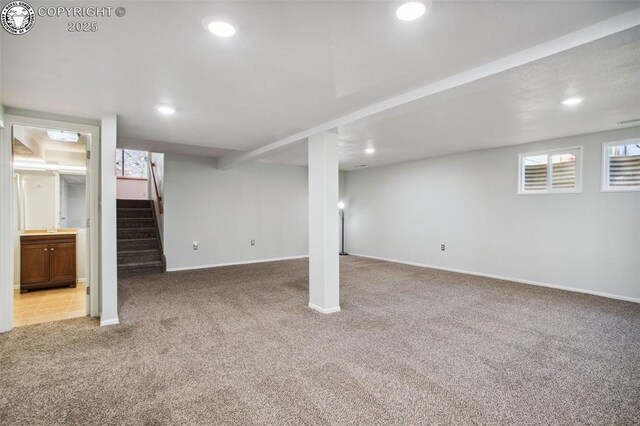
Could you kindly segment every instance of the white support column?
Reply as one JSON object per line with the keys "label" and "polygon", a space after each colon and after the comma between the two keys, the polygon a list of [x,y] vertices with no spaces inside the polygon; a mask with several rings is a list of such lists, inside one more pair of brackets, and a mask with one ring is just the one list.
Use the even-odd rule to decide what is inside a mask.
{"label": "white support column", "polygon": [[117,269],[116,236],[117,232],[116,219],[116,194],[115,155],[117,136],[117,116],[113,114],[106,114],[102,116],[100,149],[101,153],[100,157],[101,167],[100,222],[100,242],[101,246],[100,255],[100,299],[101,305],[100,324],[104,326],[118,324],[117,287]]}
{"label": "white support column", "polygon": [[340,311],[339,296],[339,254],[338,177],[338,138],[336,134],[326,132],[309,137],[308,142],[309,195],[309,307],[323,313],[327,314]]}

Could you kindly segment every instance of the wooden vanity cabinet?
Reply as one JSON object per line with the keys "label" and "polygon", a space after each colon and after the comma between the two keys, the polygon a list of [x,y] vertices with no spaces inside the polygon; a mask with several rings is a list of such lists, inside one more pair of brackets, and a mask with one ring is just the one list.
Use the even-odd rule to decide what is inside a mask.
{"label": "wooden vanity cabinet", "polygon": [[63,286],[76,287],[76,234],[56,234],[48,235],[21,235],[21,275],[20,292],[24,293],[30,290]]}

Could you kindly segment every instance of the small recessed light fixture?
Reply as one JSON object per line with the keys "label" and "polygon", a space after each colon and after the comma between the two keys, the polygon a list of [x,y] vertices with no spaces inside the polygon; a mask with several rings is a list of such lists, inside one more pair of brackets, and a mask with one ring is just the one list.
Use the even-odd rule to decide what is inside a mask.
{"label": "small recessed light fixture", "polygon": [[427,10],[427,6],[423,2],[417,1],[410,1],[404,3],[397,7],[395,14],[397,18],[403,21],[412,21],[417,19],[421,17],[425,14]]}
{"label": "small recessed light fixture", "polygon": [[238,25],[229,20],[225,19],[210,19],[205,21],[205,27],[213,34],[219,37],[226,38],[233,37],[238,31]]}
{"label": "small recessed light fixture", "polygon": [[157,111],[165,115],[171,115],[175,113],[175,109],[173,107],[165,105],[160,105],[156,107]]}
{"label": "small recessed light fixture", "polygon": [[571,106],[576,105],[582,102],[585,99],[578,97],[571,97],[562,101],[563,106],[564,105]]}
{"label": "small recessed light fixture", "polygon": [[372,154],[376,151],[375,150],[373,147],[369,147],[365,149],[365,153],[368,154]]}
{"label": "small recessed light fixture", "polygon": [[345,203],[343,201],[339,201],[338,206],[339,209],[342,210],[345,208]]}

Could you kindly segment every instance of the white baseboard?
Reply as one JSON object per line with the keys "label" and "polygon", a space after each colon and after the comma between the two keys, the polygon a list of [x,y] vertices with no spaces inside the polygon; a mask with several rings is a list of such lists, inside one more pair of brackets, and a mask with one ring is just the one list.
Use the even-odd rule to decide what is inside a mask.
{"label": "white baseboard", "polygon": [[115,325],[119,324],[119,318],[115,318],[103,320],[101,318],[100,322],[100,326],[106,326]]}
{"label": "white baseboard", "polygon": [[502,276],[493,274],[489,274],[450,268],[441,267],[437,266],[380,257],[353,253],[350,255],[361,257],[384,261],[403,264],[452,272],[501,280],[550,288],[599,296],[619,300],[640,303],[640,298],[629,297],[600,292],[565,286],[541,282]]}
{"label": "white baseboard", "polygon": [[324,314],[329,314],[334,313],[342,311],[341,310],[340,306],[335,307],[331,308],[321,308],[321,307],[310,302],[308,305],[308,307],[314,310]]}
{"label": "white baseboard", "polygon": [[192,270],[205,269],[221,267],[228,266],[245,265],[247,264],[262,263],[280,261],[307,258],[309,255],[301,255],[297,256],[274,258],[243,261],[226,263],[194,266],[181,267],[167,268],[167,272],[185,271]]}

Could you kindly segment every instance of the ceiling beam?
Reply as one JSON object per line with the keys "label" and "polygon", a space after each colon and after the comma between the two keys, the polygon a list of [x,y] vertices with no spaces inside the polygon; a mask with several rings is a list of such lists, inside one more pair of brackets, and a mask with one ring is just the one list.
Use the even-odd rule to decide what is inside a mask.
{"label": "ceiling beam", "polygon": [[377,103],[330,121],[318,125],[270,143],[251,151],[226,154],[218,159],[218,168],[229,169],[264,158],[272,152],[286,147],[291,144],[316,134],[334,129],[338,127],[429,96],[467,84],[553,55],[597,40],[640,25],[640,7],[549,41],[526,49],[480,66],[449,77]]}

